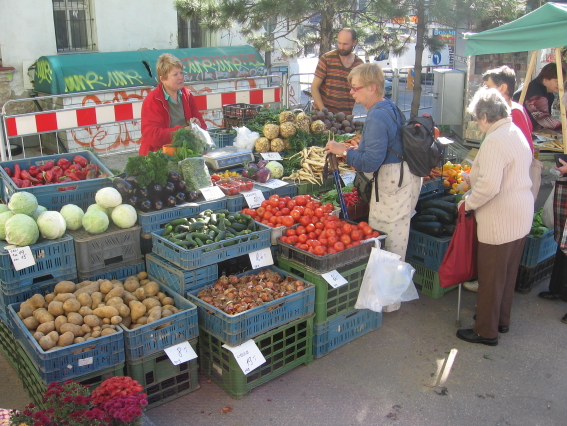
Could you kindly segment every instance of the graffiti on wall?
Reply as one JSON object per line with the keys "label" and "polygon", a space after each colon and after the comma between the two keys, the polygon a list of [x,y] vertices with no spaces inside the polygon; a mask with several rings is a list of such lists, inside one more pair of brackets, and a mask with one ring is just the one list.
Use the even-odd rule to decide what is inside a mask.
{"label": "graffiti on wall", "polygon": [[65,88],[65,92],[77,92],[93,90],[101,90],[109,88],[142,85],[144,84],[142,77],[137,71],[133,70],[121,71],[123,70],[116,70],[112,71],[108,71],[105,76],[93,71],[86,72],[84,75],[80,74],[75,74],[64,77]]}
{"label": "graffiti on wall", "polygon": [[38,83],[46,82],[51,84],[52,80],[52,71],[49,63],[47,60],[39,59],[36,64],[35,77]]}
{"label": "graffiti on wall", "polygon": [[251,77],[267,75],[267,70],[264,63],[259,61],[255,54],[239,54],[237,55],[221,55],[196,57],[196,56],[181,58],[184,64],[185,78],[185,82],[213,80],[232,78]]}

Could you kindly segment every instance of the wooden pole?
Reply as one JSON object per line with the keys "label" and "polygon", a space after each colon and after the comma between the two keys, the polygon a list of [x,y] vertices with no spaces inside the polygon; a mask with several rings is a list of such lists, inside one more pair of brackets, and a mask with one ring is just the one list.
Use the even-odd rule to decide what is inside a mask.
{"label": "wooden pole", "polygon": [[536,59],[539,52],[538,50],[532,52],[532,56],[531,56],[525,79],[520,98],[519,99],[519,104],[523,106],[524,102],[528,86],[531,80],[532,75],[535,69]]}
{"label": "wooden pole", "polygon": [[561,119],[563,140],[563,145],[564,153],[567,154],[567,119],[566,115],[565,106],[562,101],[562,98],[564,94],[564,84],[562,64],[561,57],[561,48],[556,46],[555,51],[555,55],[557,71],[558,84],[559,94],[558,92],[559,99]]}

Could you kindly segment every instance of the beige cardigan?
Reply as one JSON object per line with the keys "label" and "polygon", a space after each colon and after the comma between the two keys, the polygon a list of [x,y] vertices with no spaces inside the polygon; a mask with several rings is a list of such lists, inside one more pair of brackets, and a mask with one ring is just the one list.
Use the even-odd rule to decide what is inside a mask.
{"label": "beige cardigan", "polygon": [[534,210],[534,198],[530,189],[532,184],[529,174],[532,155],[529,145],[520,129],[514,125],[510,117],[495,122],[489,129],[471,168],[470,178],[472,191],[465,201],[465,210],[475,210],[475,215],[477,222],[477,233],[479,242],[487,244],[496,245],[512,242],[525,236],[530,232]]}

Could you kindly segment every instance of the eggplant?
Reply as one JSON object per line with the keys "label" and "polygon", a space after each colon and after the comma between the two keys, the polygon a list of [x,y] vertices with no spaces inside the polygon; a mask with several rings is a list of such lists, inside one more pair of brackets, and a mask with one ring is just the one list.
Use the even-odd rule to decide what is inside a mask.
{"label": "eggplant", "polygon": [[262,169],[263,168],[267,165],[269,161],[267,160],[263,160],[263,159],[259,161],[258,161],[257,165],[258,169]]}
{"label": "eggplant", "polygon": [[174,207],[175,207],[176,203],[176,198],[173,196],[169,196],[165,199],[164,206],[165,207],[169,207],[167,208]]}
{"label": "eggplant", "polygon": [[167,179],[168,182],[176,183],[180,181],[181,179],[181,178],[178,172],[174,171],[169,171]]}
{"label": "eggplant", "polygon": [[175,189],[180,192],[185,192],[187,187],[186,184],[186,182],[182,180],[178,181],[180,182],[175,183]]}
{"label": "eggplant", "polygon": [[184,204],[186,202],[185,197],[185,193],[181,192],[178,192],[175,196],[176,200],[177,200],[177,204]]}
{"label": "eggplant", "polygon": [[188,202],[192,202],[196,200],[198,198],[199,194],[197,191],[186,191],[185,194],[185,200]]}
{"label": "eggplant", "polygon": [[265,167],[261,168],[257,171],[255,176],[255,180],[260,183],[264,183],[268,181],[269,180],[271,175],[271,171],[268,168]]}
{"label": "eggplant", "polygon": [[152,204],[149,199],[142,199],[138,201],[137,205],[140,211],[141,210],[143,212],[147,212],[151,211],[152,207]]}
{"label": "eggplant", "polygon": [[138,187],[135,192],[135,194],[139,199],[143,199],[148,198],[149,194],[149,192],[147,188]]}
{"label": "eggplant", "polygon": [[126,198],[125,203],[126,204],[128,204],[134,207],[138,206],[137,205],[138,199],[139,198],[134,195],[130,195],[132,196]]}
{"label": "eggplant", "polygon": [[161,197],[164,192],[162,191],[164,191],[162,186],[156,183],[150,183],[152,184],[148,185],[148,192],[150,196],[154,196]]}
{"label": "eggplant", "polygon": [[125,198],[128,196],[133,193],[134,189],[130,183],[124,179],[119,178],[115,178],[113,181],[113,187],[120,193],[123,198]]}
{"label": "eggplant", "polygon": [[135,189],[139,187],[138,181],[137,180],[137,176],[128,176],[123,179],[125,180]]}
{"label": "eggplant", "polygon": [[167,182],[165,186],[163,186],[163,191],[167,196],[172,195],[174,195],[176,188],[175,189],[175,184],[172,182]]}
{"label": "eggplant", "polygon": [[161,200],[157,200],[152,203],[154,209],[157,210],[162,210],[164,206]]}

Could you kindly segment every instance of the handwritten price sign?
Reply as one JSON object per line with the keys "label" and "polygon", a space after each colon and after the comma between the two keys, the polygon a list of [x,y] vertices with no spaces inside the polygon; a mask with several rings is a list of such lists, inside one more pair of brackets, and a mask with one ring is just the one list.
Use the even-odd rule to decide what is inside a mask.
{"label": "handwritten price sign", "polygon": [[266,360],[253,340],[249,340],[238,346],[231,346],[226,344],[222,345],[233,354],[238,364],[245,375],[256,369],[258,367],[266,362]]}
{"label": "handwritten price sign", "polygon": [[169,358],[173,365],[177,365],[191,360],[197,358],[197,355],[187,340],[183,342],[178,344],[170,347],[164,350]]}
{"label": "handwritten price sign", "polygon": [[22,247],[10,246],[6,246],[5,249],[7,249],[9,253],[15,270],[18,271],[34,265],[36,263],[30,248],[29,246]]}
{"label": "handwritten price sign", "polygon": [[222,191],[218,186],[211,186],[213,187],[201,188],[200,190],[205,200],[209,201],[221,198],[225,196],[225,195]]}
{"label": "handwritten price sign", "polygon": [[274,264],[271,249],[269,247],[253,252],[249,253],[252,269],[257,269],[261,267],[272,265]]}
{"label": "handwritten price sign", "polygon": [[336,270],[332,270],[334,271],[331,271],[321,275],[333,288],[337,288],[344,285],[348,283],[348,281]]}
{"label": "handwritten price sign", "polygon": [[261,190],[253,190],[251,191],[242,192],[241,195],[243,195],[250,209],[251,208],[256,208],[261,206],[262,201],[266,200]]}
{"label": "handwritten price sign", "polygon": [[267,153],[262,153],[260,154],[264,160],[275,160],[273,161],[281,160],[282,158],[279,152],[269,152]]}
{"label": "handwritten price sign", "polygon": [[350,172],[346,171],[341,173],[341,178],[344,184],[347,185],[348,185],[354,182],[356,175],[356,173],[354,172]]}

